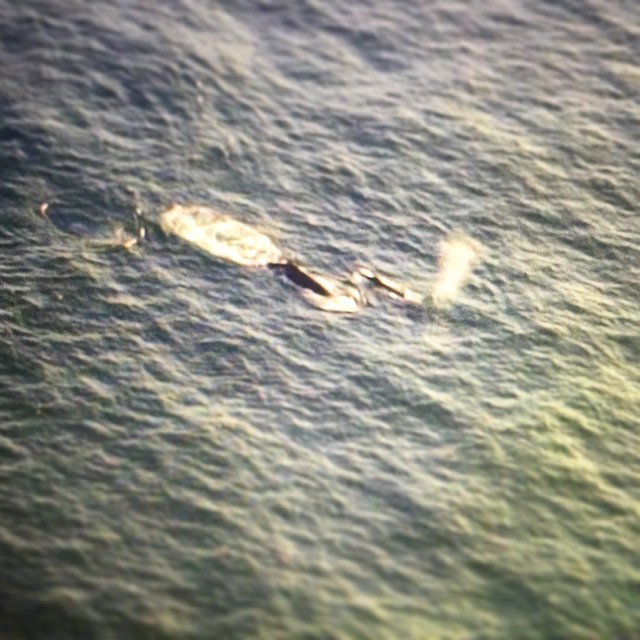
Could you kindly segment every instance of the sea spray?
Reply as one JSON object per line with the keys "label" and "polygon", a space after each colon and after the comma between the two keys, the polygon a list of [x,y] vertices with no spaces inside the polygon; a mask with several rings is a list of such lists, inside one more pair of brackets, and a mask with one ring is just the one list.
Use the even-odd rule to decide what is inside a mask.
{"label": "sea spray", "polygon": [[478,241],[460,234],[454,234],[439,244],[438,251],[438,272],[432,294],[432,299],[435,306],[441,308],[448,306],[454,301],[462,287],[468,279],[474,267],[481,261],[484,254],[484,248]]}

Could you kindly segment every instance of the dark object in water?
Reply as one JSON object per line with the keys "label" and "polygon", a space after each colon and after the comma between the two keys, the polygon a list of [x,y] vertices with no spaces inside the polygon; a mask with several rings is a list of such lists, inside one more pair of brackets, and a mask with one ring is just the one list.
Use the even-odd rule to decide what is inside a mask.
{"label": "dark object in water", "polygon": [[403,286],[377,274],[367,267],[361,267],[356,270],[356,272],[377,286],[386,290],[399,297],[404,297],[404,292],[405,288]]}
{"label": "dark object in water", "polygon": [[299,265],[290,260],[280,263],[270,263],[267,265],[269,268],[282,273],[292,282],[299,287],[310,290],[320,295],[327,296],[333,295],[327,287],[322,285],[316,278]]}
{"label": "dark object in water", "polygon": [[359,267],[352,273],[352,279],[356,281],[359,275],[376,286],[388,292],[393,297],[399,298],[407,301],[419,304],[422,300],[421,296],[405,286],[375,272],[367,267]]}

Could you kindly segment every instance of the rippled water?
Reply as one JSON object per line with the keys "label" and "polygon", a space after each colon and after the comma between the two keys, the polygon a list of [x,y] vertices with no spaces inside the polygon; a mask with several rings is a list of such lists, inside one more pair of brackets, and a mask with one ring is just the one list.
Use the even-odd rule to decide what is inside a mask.
{"label": "rippled water", "polygon": [[[633,1],[447,1],[183,0],[84,2],[77,0],[0,0],[0,634],[4,638],[368,638],[632,638],[640,635],[640,359],[639,318],[640,19]],[[371,264],[425,295],[436,279],[438,243],[452,231],[470,235],[486,248],[486,258],[448,309],[413,308],[387,301],[353,318],[333,317],[308,306],[271,272],[221,262],[160,231],[152,220],[172,202],[214,205],[259,228],[301,260],[328,274],[344,273],[356,262]],[[149,242],[126,252],[113,238],[132,229],[136,205],[151,222]]]}

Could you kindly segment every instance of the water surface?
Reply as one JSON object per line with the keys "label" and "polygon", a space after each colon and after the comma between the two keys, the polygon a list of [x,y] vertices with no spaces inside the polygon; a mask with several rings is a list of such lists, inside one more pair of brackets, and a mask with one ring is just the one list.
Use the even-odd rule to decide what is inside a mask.
{"label": "water surface", "polygon": [[[105,4],[62,0],[0,1],[0,567],[0,634],[7,638],[349,638],[632,638],[640,634],[640,437],[639,310],[640,23],[634,2],[522,2],[296,1],[120,0]],[[488,256],[449,309],[383,303],[349,319],[314,310],[272,273],[219,261],[149,225],[150,242],[129,252],[113,244],[113,228],[130,229],[136,205],[151,219],[172,202],[214,205],[265,231],[292,255],[328,274],[346,273],[355,262],[371,264],[428,296],[437,274],[436,244],[455,230],[483,244]]]}

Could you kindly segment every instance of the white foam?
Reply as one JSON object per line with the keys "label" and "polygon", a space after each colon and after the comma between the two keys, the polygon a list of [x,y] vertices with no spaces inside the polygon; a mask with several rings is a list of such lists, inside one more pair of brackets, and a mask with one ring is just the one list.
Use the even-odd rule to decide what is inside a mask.
{"label": "white foam", "polygon": [[300,293],[305,300],[314,307],[330,312],[351,314],[361,311],[365,303],[357,290],[350,287],[346,287],[343,289],[334,289],[330,296],[324,296],[307,289],[302,289]]}
{"label": "white foam", "polygon": [[200,206],[187,206],[176,204],[169,209],[161,213],[159,218],[162,229],[166,232],[174,234],[197,246],[215,256],[228,261],[244,265],[262,266],[282,260],[282,253],[270,238],[254,228],[212,208]]}

